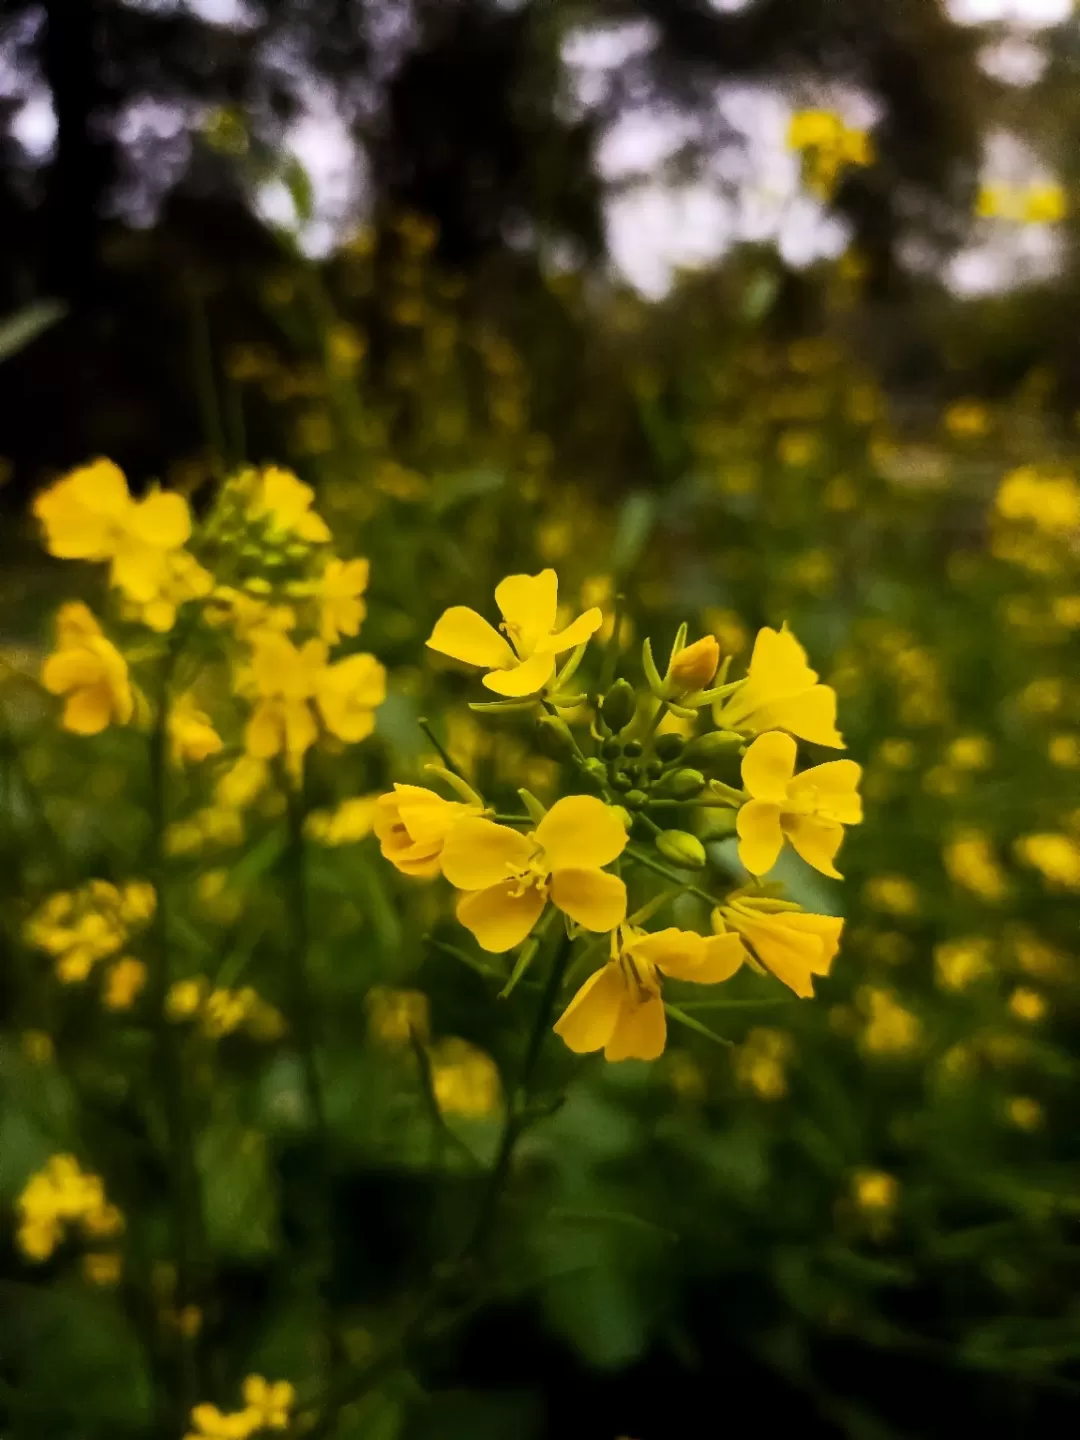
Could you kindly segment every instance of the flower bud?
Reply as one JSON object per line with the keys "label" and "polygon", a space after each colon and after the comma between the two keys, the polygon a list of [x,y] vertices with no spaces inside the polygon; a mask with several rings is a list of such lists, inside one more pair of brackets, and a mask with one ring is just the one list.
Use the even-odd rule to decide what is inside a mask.
{"label": "flower bud", "polygon": [[745,743],[744,738],[732,731],[719,730],[708,732],[692,740],[686,750],[685,757],[707,768],[710,762],[734,755]]}
{"label": "flower bud", "polygon": [[574,743],[568,726],[559,716],[545,715],[537,719],[535,735],[537,747],[543,755],[550,759],[561,762],[569,759],[573,755]]}
{"label": "flower bud", "polygon": [[624,795],[624,801],[627,808],[633,810],[640,810],[645,806],[648,800],[647,794],[643,791],[639,789],[632,789]]}
{"label": "flower bud", "polygon": [[707,688],[715,675],[720,661],[720,646],[714,635],[707,635],[692,644],[681,649],[672,657],[669,669],[668,680],[680,693],[687,694]]}
{"label": "flower bud", "polygon": [[675,732],[670,732],[657,736],[654,745],[655,754],[662,762],[669,762],[679,758],[685,748],[686,742],[683,736]]}
{"label": "flower bud", "polygon": [[588,773],[600,782],[606,782],[607,778],[607,768],[602,760],[597,757],[591,757],[586,759],[584,768]]}
{"label": "flower bud", "polygon": [[703,868],[706,862],[706,853],[702,842],[695,836],[684,831],[671,829],[663,832],[655,838],[656,848],[662,855],[680,868],[697,870]]}
{"label": "flower bud", "polygon": [[601,716],[604,722],[613,732],[618,733],[628,725],[634,717],[637,706],[637,697],[632,685],[623,678],[615,682],[604,698],[601,704]]}
{"label": "flower bud", "polygon": [[688,768],[684,768],[675,772],[667,787],[673,798],[683,800],[692,798],[700,793],[705,784],[705,777],[700,771]]}

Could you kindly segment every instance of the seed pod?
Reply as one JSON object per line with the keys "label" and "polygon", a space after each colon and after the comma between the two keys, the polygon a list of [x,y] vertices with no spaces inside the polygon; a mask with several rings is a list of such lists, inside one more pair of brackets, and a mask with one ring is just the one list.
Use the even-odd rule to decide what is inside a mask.
{"label": "seed pod", "polygon": [[634,717],[637,706],[637,697],[632,685],[623,678],[615,682],[604,698],[601,704],[601,715],[605,723],[616,734],[625,728]]}
{"label": "seed pod", "polygon": [[703,868],[706,862],[706,854],[703,844],[696,836],[684,831],[672,829],[663,832],[655,838],[656,848],[663,856],[681,868],[695,870]]}

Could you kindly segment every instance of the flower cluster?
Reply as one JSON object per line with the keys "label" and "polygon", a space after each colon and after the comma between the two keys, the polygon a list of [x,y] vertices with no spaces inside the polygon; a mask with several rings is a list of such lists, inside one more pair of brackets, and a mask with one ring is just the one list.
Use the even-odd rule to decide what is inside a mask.
{"label": "flower cluster", "polygon": [[805,184],[815,194],[827,202],[835,195],[845,170],[854,167],[866,167],[873,164],[875,157],[872,139],[866,131],[849,125],[835,112],[820,109],[798,111],[792,116],[788,131],[788,146],[803,156]]}
{"label": "flower cluster", "polygon": [[172,983],[166,997],[166,1015],[174,1022],[197,1022],[203,1034],[210,1039],[221,1039],[242,1029],[251,1038],[262,1041],[279,1039],[286,1031],[285,1019],[277,1008],[265,1000],[249,985],[235,990],[213,985],[206,976],[199,975]]}
{"label": "flower cluster", "polygon": [[[16,1240],[21,1252],[31,1261],[42,1262],[50,1258],[62,1243],[70,1227],[76,1227],[85,1239],[95,1241],[115,1239],[124,1229],[124,1218],[119,1209],[108,1201],[101,1178],[82,1170],[76,1158],[68,1153],[51,1156],[45,1167],[31,1176],[16,1201],[18,1220]],[[87,1266],[88,1278],[105,1282],[118,1268],[111,1255],[104,1264],[104,1255],[84,1257],[96,1262]]]}
{"label": "flower cluster", "polygon": [[267,1381],[262,1375],[253,1374],[244,1379],[242,1390],[243,1407],[237,1411],[225,1412],[209,1402],[196,1405],[191,1412],[192,1429],[184,1440],[244,1440],[262,1430],[287,1430],[290,1423],[290,1413],[296,1401],[295,1387],[288,1381]]}
{"label": "flower cluster", "polygon": [[137,960],[121,954],[152,918],[156,907],[155,889],[148,882],[134,881],[119,887],[105,880],[93,880],[73,891],[60,891],[48,897],[23,925],[26,941],[54,957],[56,974],[66,984],[83,982],[100,963],[109,961],[105,987],[105,1004],[114,1009],[127,1008],[145,981],[145,967]]}
{"label": "flower cluster", "polygon": [[[455,793],[452,800],[422,786],[400,783],[377,801],[373,824],[385,858],[413,878],[445,877],[458,893],[455,916],[485,952],[519,951],[509,985],[524,973],[556,918],[569,936],[607,937],[587,944],[582,961],[603,944],[608,958],[575,992],[554,1029],[575,1052],[603,1051],[607,1059],[654,1058],[664,1050],[669,1007],[664,1000],[664,980],[713,984],[728,980],[744,963],[768,970],[802,997],[812,994],[812,977],[827,975],[843,932],[840,918],[808,913],[757,879],[715,898],[689,878],[709,865],[708,841],[737,830],[739,859],[753,877],[769,872],[786,842],[822,874],[838,876],[834,861],[846,825],[860,822],[859,765],[844,758],[796,772],[797,739],[841,749],[834,691],[821,682],[791,631],[766,628],[758,634],[745,678],[729,682],[717,639],[709,634],[689,645],[682,627],[662,675],[646,639],[641,656],[646,685],[640,694],[625,678],[609,681],[602,691],[572,684],[604,619],[599,607],[563,623],[554,570],[505,578],[496,590],[502,634],[467,607],[452,607],[437,623],[427,644],[445,656],[484,670],[483,684],[502,698],[473,708],[530,715],[541,751],[572,769],[579,785],[594,793],[566,793],[547,808],[524,789],[525,817],[500,817],[456,770],[429,765]],[[645,921],[685,892],[709,901],[710,934],[674,926],[649,930]],[[651,875],[669,878],[675,889],[631,907],[631,889]],[[619,641],[611,626],[608,655],[617,660]],[[665,726],[665,720],[690,731],[690,738]],[[743,785],[729,783],[734,767]]]}

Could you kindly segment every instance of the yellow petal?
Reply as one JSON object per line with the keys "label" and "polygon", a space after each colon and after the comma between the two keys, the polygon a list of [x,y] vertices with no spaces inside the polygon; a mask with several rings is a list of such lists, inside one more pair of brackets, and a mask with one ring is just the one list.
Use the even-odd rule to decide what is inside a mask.
{"label": "yellow petal", "polygon": [[152,493],[133,506],[127,525],[129,532],[148,545],[161,549],[178,549],[186,543],[191,533],[191,520],[187,501],[177,493]]}
{"label": "yellow petal", "polygon": [[800,913],[785,913],[773,916],[739,917],[739,928],[765,966],[782,982],[804,999],[813,995],[813,975],[827,975],[838,946],[843,923],[840,918]]}
{"label": "yellow petal", "polygon": [[465,663],[481,667],[498,669],[514,664],[516,658],[510,646],[484,618],[468,607],[456,606],[448,609],[439,619],[426,643],[429,648]]}
{"label": "yellow petal", "polygon": [[634,1059],[650,1061],[662,1054],[666,1041],[666,1018],[661,998],[657,995],[651,995],[640,1003],[628,995],[619,1013],[614,1031],[605,1048],[605,1058],[612,1062]]}
{"label": "yellow petal", "polygon": [[111,583],[134,600],[144,603],[151,601],[168,580],[168,570],[166,552],[132,537],[125,537],[113,555],[110,577]]}
{"label": "yellow petal", "polygon": [[588,930],[599,933],[613,929],[625,919],[627,898],[625,884],[620,878],[598,869],[568,869],[560,869],[552,874],[550,892],[553,903],[573,920]]}
{"label": "yellow petal", "polygon": [[836,695],[830,686],[819,684],[800,695],[766,704],[758,708],[751,717],[755,730],[779,728],[807,741],[839,749],[847,748],[836,726]]}
{"label": "yellow petal", "polygon": [[495,693],[508,697],[519,698],[534,694],[541,690],[551,677],[555,668],[555,661],[552,655],[537,653],[520,664],[508,669],[493,670],[483,677],[483,684]]}
{"label": "yellow petal", "polygon": [[749,746],[742,760],[741,771],[744,787],[754,799],[782,806],[788,792],[788,787],[794,773],[797,753],[796,742],[789,736],[777,730],[760,736]]}
{"label": "yellow petal", "polygon": [[793,696],[810,689],[817,681],[819,675],[809,666],[804,648],[786,626],[779,631],[763,626],[756,638],[749,667],[749,681],[744,690],[750,690],[758,704],[770,699]]}
{"label": "yellow petal", "polygon": [[628,838],[624,825],[613,809],[595,796],[575,795],[558,800],[537,826],[536,839],[543,850],[549,870],[568,868],[600,868],[610,863],[623,852]]}
{"label": "yellow petal", "polygon": [[466,817],[447,834],[442,857],[443,873],[453,886],[463,890],[482,890],[525,870],[534,851],[534,845],[527,837],[510,828],[479,817]]}
{"label": "yellow petal", "polygon": [[81,647],[58,651],[46,657],[42,667],[41,678],[43,686],[53,694],[59,695],[78,687],[89,686],[101,681],[103,670],[100,658],[91,650]]}
{"label": "yellow petal", "polygon": [[813,816],[796,815],[784,817],[783,831],[801,858],[822,873],[833,878],[843,878],[833,862],[844,836],[844,826],[823,821]]}
{"label": "yellow petal", "polygon": [[124,473],[114,462],[100,457],[84,467],[78,468],[68,476],[65,483],[70,487],[70,493],[89,510],[116,519],[121,519],[129,513],[132,503]]}
{"label": "yellow petal", "polygon": [[106,729],[110,722],[112,710],[110,692],[107,686],[101,683],[87,687],[74,690],[66,700],[62,722],[64,728],[74,733],[85,735],[97,734]]}
{"label": "yellow petal", "polygon": [[537,646],[538,651],[555,655],[576,647],[589,639],[603,625],[603,613],[599,607],[592,607],[560,632],[541,638]]}
{"label": "yellow petal", "polygon": [[306,701],[284,701],[285,747],[289,755],[295,757],[302,756],[314,744],[318,737],[318,727],[310,707]]}
{"label": "yellow petal", "polygon": [[626,947],[632,957],[641,957],[658,968],[664,973],[678,979],[695,980],[703,958],[704,938],[695,932],[683,931],[675,927],[670,927],[664,930],[636,937]]}
{"label": "yellow petal", "polygon": [[527,937],[543,911],[545,900],[537,887],[530,886],[520,893],[516,881],[507,881],[484,889],[472,891],[462,896],[457,906],[456,915],[460,923],[470,930],[482,948],[493,953],[502,953],[511,949]]}
{"label": "yellow petal", "polygon": [[740,861],[751,874],[762,875],[768,872],[776,862],[783,845],[783,834],[780,821],[780,807],[761,800],[750,800],[739,809],[736,823],[739,840],[738,852]]}
{"label": "yellow petal", "polygon": [[554,1027],[554,1032],[560,1036],[571,1050],[577,1053],[590,1053],[604,1048],[613,1033],[627,989],[627,982],[617,964],[607,964],[584,982]]}
{"label": "yellow petal", "polygon": [[270,759],[280,753],[283,743],[283,718],[278,705],[271,701],[261,701],[256,707],[247,724],[244,735],[245,748],[249,755],[257,759]]}
{"label": "yellow petal", "polygon": [[843,824],[856,824],[862,821],[862,806],[858,788],[861,777],[861,767],[852,760],[839,760],[818,765],[795,777],[788,790],[792,800],[804,796],[813,796],[814,808],[833,821]]}
{"label": "yellow petal", "polygon": [[556,572],[549,568],[534,576],[522,574],[507,577],[496,587],[495,598],[519,656],[524,659],[530,656],[541,639],[550,635],[554,628],[556,615],[558,582]]}
{"label": "yellow petal", "polygon": [[691,977],[699,983],[708,984],[719,983],[731,978],[745,961],[746,953],[741,939],[737,933],[729,932],[724,934],[707,937],[704,942],[704,953],[699,973]]}

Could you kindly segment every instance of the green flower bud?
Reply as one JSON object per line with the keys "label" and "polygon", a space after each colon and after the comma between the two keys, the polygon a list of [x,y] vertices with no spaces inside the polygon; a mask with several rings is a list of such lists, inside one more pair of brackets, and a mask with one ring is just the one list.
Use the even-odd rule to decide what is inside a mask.
{"label": "green flower bud", "polygon": [[622,747],[619,741],[613,738],[609,738],[603,742],[600,748],[600,754],[605,759],[610,760],[619,758],[622,754]]}
{"label": "green flower bud", "polygon": [[610,783],[613,789],[620,792],[629,792],[633,787],[633,782],[627,773],[623,771],[617,771],[611,778]]}
{"label": "green flower bud", "polygon": [[683,752],[686,743],[684,737],[676,733],[672,732],[663,734],[657,737],[654,744],[654,750],[659,759],[666,763],[677,759]]}
{"label": "green flower bud", "polygon": [[704,867],[706,863],[706,853],[702,842],[695,836],[684,831],[671,829],[663,832],[655,838],[656,848],[662,855],[680,868],[696,870]]}
{"label": "green flower bud", "polygon": [[681,800],[690,799],[699,794],[705,784],[705,777],[700,771],[688,768],[684,768],[675,772],[668,787],[672,796]]}
{"label": "green flower bud", "polygon": [[591,757],[586,759],[584,768],[588,773],[596,779],[602,782],[606,782],[607,778],[607,768],[602,760],[596,757]]}
{"label": "green flower bud", "polygon": [[695,738],[686,749],[685,758],[707,768],[709,764],[735,755],[746,742],[743,737],[731,731],[712,731]]}
{"label": "green flower bud", "polygon": [[643,746],[641,742],[637,740],[629,740],[624,747],[624,753],[628,758],[637,759],[643,754]]}
{"label": "green flower bud", "polygon": [[647,803],[648,797],[645,792],[639,789],[633,789],[626,793],[624,798],[626,806],[632,810],[640,810]]}
{"label": "green flower bud", "polygon": [[559,716],[545,715],[537,719],[535,733],[537,749],[548,758],[560,762],[569,759],[573,753],[574,743],[569,727]]}
{"label": "green flower bud", "polygon": [[662,761],[658,759],[652,759],[645,763],[644,770],[646,777],[650,780],[656,780],[662,775],[664,767]]}
{"label": "green flower bud", "polygon": [[637,697],[632,685],[623,678],[615,682],[604,698],[601,704],[601,716],[605,723],[613,732],[618,733],[626,727],[634,717],[637,706]]}

